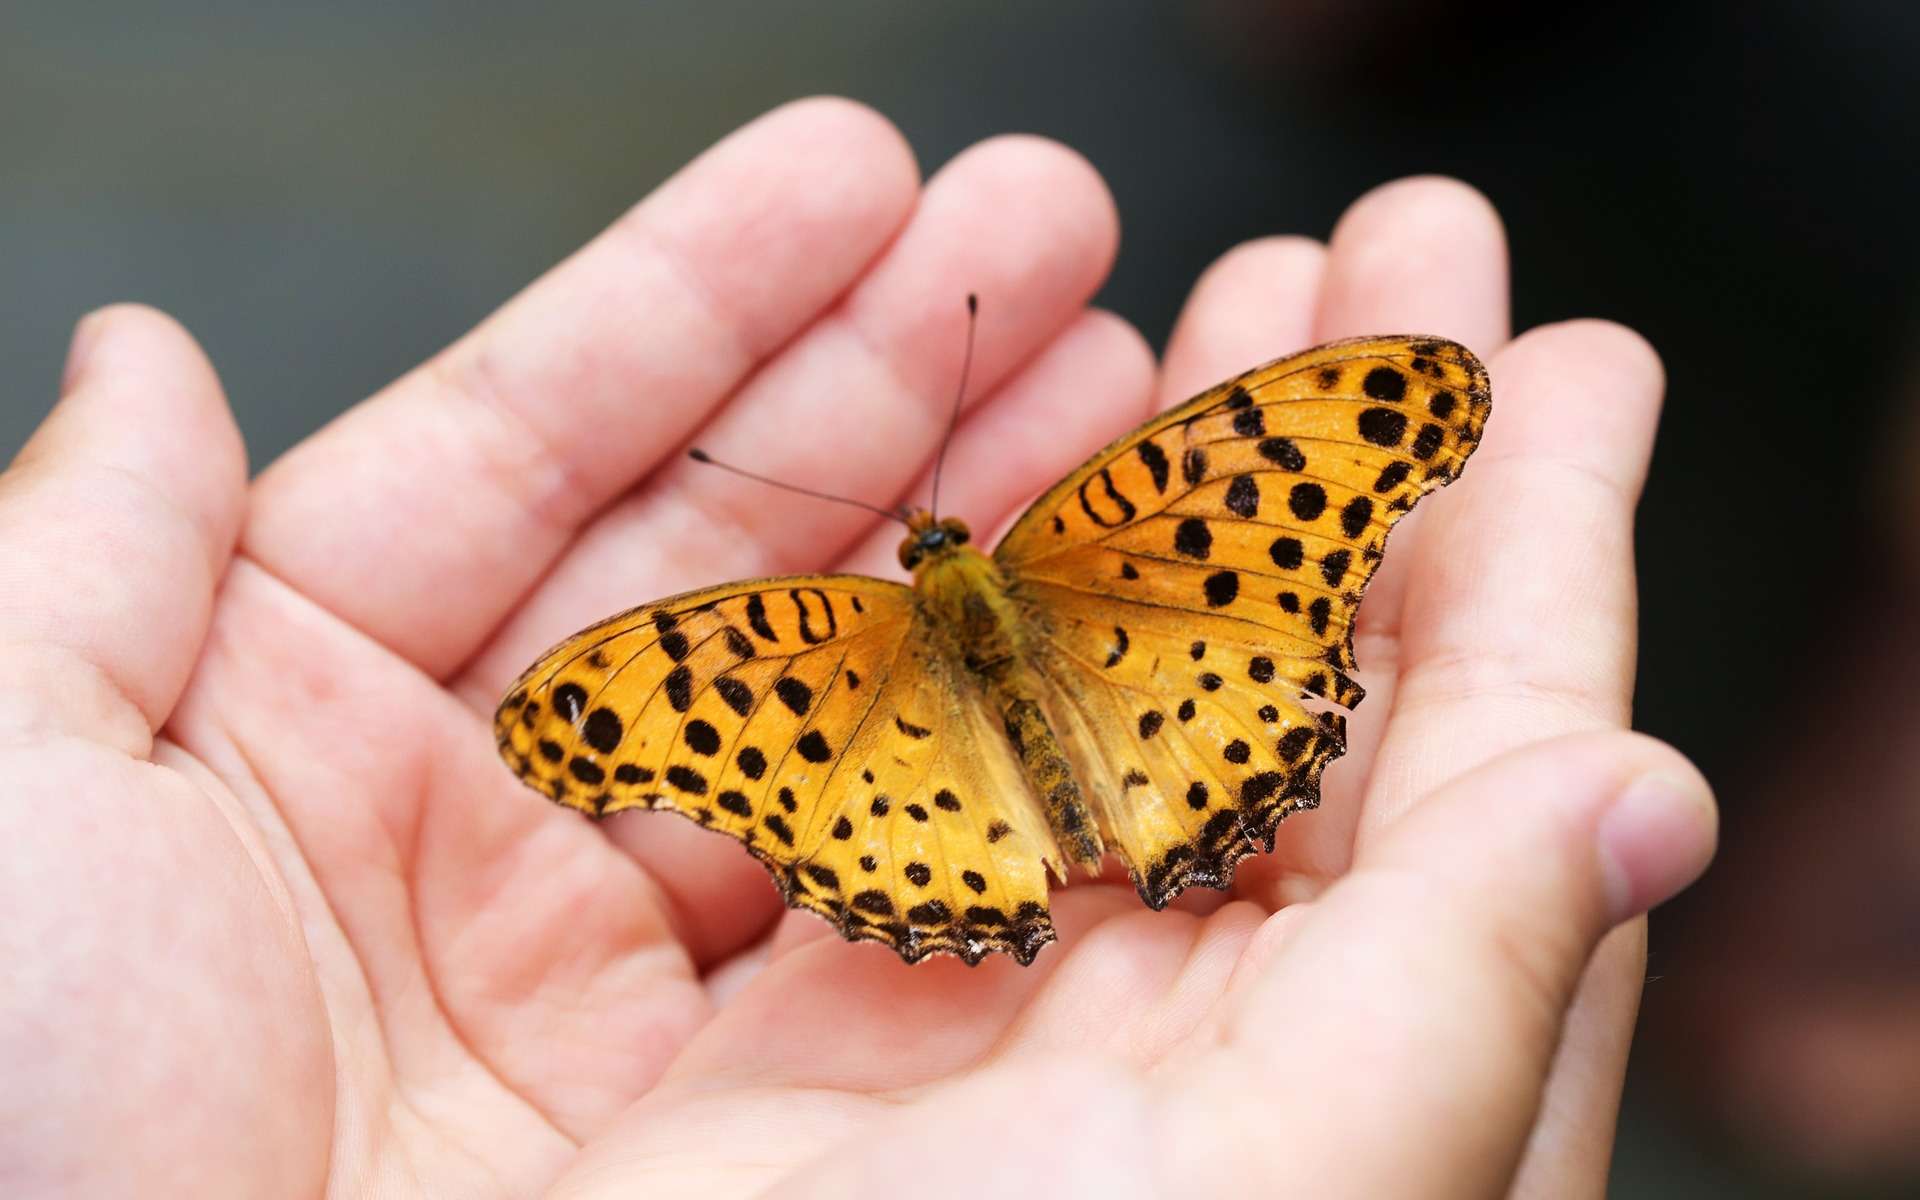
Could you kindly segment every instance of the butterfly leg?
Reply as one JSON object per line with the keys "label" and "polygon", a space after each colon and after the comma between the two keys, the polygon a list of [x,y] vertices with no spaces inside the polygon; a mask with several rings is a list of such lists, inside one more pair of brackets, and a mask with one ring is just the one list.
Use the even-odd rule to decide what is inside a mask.
{"label": "butterfly leg", "polygon": [[1068,856],[1091,869],[1097,869],[1105,849],[1096,824],[1058,738],[1033,699],[1018,694],[1004,694],[999,697],[1006,731],[1020,759],[1022,769],[1037,796],[1041,796],[1055,839]]}

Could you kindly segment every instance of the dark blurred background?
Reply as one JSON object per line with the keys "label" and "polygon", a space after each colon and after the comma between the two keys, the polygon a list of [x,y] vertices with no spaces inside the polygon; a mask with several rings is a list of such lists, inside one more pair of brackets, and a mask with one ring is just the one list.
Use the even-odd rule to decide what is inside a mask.
{"label": "dark blurred background", "polygon": [[[1126,227],[1120,262],[1101,299],[1162,342],[1187,287],[1209,260],[1239,240],[1279,230],[1322,235],[1357,193],[1409,172],[1449,172],[1483,189],[1506,215],[1513,249],[1517,326],[1584,314],[1621,319],[1646,333],[1667,359],[1671,394],[1640,526],[1644,628],[1637,724],[1690,752],[1716,782],[1726,808],[1728,856],[1696,894],[1658,915],[1645,1033],[1637,1050],[1613,1184],[1617,1196],[1891,1195],[1920,1163],[1889,1104],[1920,1111],[1920,833],[1912,819],[1920,775],[1872,765],[1911,725],[1850,739],[1849,712],[1920,688],[1920,639],[1907,637],[1916,671],[1889,669],[1874,640],[1915,611],[1890,564],[1920,548],[1912,414],[1920,410],[1918,93],[1920,6],[1860,0],[1802,4],[1682,2],[1555,6],[1468,0],[1075,0],[1042,5],[569,0],[552,3],[20,4],[0,8],[0,460],[10,456],[50,404],[72,322],[94,305],[138,298],[182,318],[220,366],[257,466],[458,334],[708,144],[768,107],[816,91],[860,97],[901,125],[929,171],[973,140],[1007,130],[1043,132],[1079,148],[1107,175]],[[1799,1074],[1769,1068],[1777,1027],[1722,1037],[1770,998],[1800,1013],[1843,975],[1854,999],[1911,998],[1887,1014],[1909,1056],[1815,1038]],[[1840,926],[1874,925],[1849,959],[1782,948],[1774,931],[1797,917],[1809,944]],[[1881,852],[1871,871],[1848,865],[1869,844]],[[1844,756],[1855,768],[1838,782],[1822,765]]]}

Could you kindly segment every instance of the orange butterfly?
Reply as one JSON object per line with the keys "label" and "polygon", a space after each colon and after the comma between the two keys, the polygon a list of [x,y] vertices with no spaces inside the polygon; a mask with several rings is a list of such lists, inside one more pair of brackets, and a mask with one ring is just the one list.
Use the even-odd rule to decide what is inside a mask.
{"label": "orange butterfly", "polygon": [[913,510],[899,555],[913,586],[853,575],[811,575],[733,583],[674,596],[610,618],[551,649],[514,684],[495,716],[499,751],[519,777],[546,796],[596,817],[632,808],[667,808],[739,840],[768,868],[788,904],[826,917],[847,939],[882,941],[910,962],[944,951],[973,963],[997,949],[1026,964],[1052,936],[1046,872],[1065,882],[1068,858],[1094,869],[1108,849],[1120,855],[1144,901],[1157,910],[1188,886],[1228,887],[1237,861],[1272,841],[1283,816],[1318,804],[1322,770],[1346,748],[1344,715],[1364,694],[1352,677],[1351,622],[1393,523],[1425,493],[1458,477],[1492,407],[1486,371],[1465,347],[1433,337],[1374,337],[1337,342],[1269,363],[1212,388],[1112,443],[1033,504],[989,557],[972,547],[963,522]]}

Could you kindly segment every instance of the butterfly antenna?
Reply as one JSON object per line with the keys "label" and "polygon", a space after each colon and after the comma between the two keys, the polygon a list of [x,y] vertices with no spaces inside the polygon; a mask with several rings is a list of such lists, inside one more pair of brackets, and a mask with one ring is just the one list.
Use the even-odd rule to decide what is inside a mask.
{"label": "butterfly antenna", "polygon": [[826,493],[773,479],[715,459],[699,448],[690,448],[687,454],[691,459],[779,489],[823,500],[850,505],[904,525],[908,522],[902,515],[856,499]]}
{"label": "butterfly antenna", "polygon": [[978,307],[977,294],[969,293],[966,299],[968,315],[967,339],[960,381],[951,410],[947,427],[936,462],[930,507],[931,513],[937,516],[939,509],[938,503],[941,477],[947,452],[953,438],[965,395],[974,347]]}

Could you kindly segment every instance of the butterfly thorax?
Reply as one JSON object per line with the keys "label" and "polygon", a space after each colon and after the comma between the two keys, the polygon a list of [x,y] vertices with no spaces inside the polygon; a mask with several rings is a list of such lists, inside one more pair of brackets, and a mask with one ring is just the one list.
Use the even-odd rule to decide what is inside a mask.
{"label": "butterfly thorax", "polygon": [[[964,525],[950,518],[940,525],[959,525],[963,536],[957,541],[949,536],[926,548],[916,543],[921,534],[909,533],[915,587],[933,618],[928,625],[944,640],[942,651],[972,677],[999,718],[1035,794],[1041,801],[1057,841],[1069,857],[1092,866],[1097,863],[1105,847],[1058,735],[1045,715],[1045,685],[1035,667],[1036,639],[1043,636],[1010,588],[1008,579],[994,559],[964,544]],[[902,562],[909,559],[909,545],[902,545]]]}
{"label": "butterfly thorax", "polygon": [[992,558],[967,545],[946,545],[921,557],[914,566],[914,586],[933,616],[932,626],[952,634],[950,649],[971,674],[990,684],[1004,677],[1017,663],[1024,648],[1024,622],[1014,599],[1009,595],[1006,578]]}

